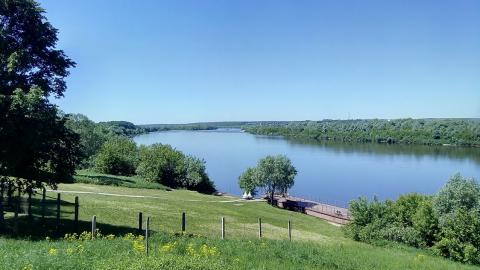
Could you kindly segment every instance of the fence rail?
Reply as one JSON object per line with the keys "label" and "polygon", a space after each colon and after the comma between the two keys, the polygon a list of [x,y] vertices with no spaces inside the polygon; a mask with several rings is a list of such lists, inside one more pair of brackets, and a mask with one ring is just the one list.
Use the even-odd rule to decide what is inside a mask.
{"label": "fence rail", "polygon": [[[275,222],[277,226],[270,224],[268,219],[260,217],[253,217],[245,221],[238,221],[236,217],[231,217],[227,215],[220,216],[216,220],[193,213],[189,215],[187,211],[178,212],[178,218],[168,219],[151,219],[151,215],[159,214],[152,211],[147,212],[141,211],[136,211],[129,214],[130,218],[114,222],[104,223],[101,215],[91,215],[96,211],[90,207],[82,211],[81,198],[70,193],[63,193],[41,189],[24,194],[12,193],[8,196],[0,196],[0,210],[6,215],[0,214],[0,234],[9,234],[15,236],[29,236],[34,235],[44,237],[61,237],[67,233],[79,233],[83,231],[91,231],[94,238],[98,229],[104,233],[123,234],[130,232],[142,235],[146,229],[153,232],[166,232],[205,236],[210,238],[231,239],[294,239],[291,220],[286,220],[283,226],[278,227],[278,221]],[[115,211],[123,210],[112,208],[110,214],[115,215]],[[119,221],[125,224],[111,224]]]}

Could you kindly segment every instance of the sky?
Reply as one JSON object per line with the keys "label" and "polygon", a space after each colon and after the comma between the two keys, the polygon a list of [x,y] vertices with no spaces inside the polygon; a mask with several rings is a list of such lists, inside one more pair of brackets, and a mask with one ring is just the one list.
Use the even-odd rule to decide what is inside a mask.
{"label": "sky", "polygon": [[213,121],[271,120],[308,120],[374,118],[480,117],[480,0],[431,1],[421,0],[400,1],[342,0],[289,1],[285,0],[174,0],[170,1],[156,0],[40,0],[48,19],[59,31],[58,47],[77,63],[67,80],[68,88],[63,99],[53,100],[64,112],[85,114],[94,121],[125,120],[138,124],[157,123],[183,123]]}

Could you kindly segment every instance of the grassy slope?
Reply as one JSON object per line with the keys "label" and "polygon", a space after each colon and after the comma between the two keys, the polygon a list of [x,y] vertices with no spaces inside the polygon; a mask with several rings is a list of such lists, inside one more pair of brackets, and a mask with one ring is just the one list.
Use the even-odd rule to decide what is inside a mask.
{"label": "grassy slope", "polygon": [[[401,246],[377,247],[352,241],[344,237],[341,229],[316,218],[271,207],[262,202],[250,202],[236,201],[236,198],[211,196],[183,190],[170,191],[81,184],[59,185],[59,190],[95,192],[149,196],[154,198],[121,197],[92,194],[80,194],[80,219],[86,222],[82,223],[83,229],[88,229],[88,222],[93,214],[97,215],[99,229],[107,233],[122,233],[131,228],[135,228],[137,223],[137,213],[141,211],[152,218],[151,228],[158,232],[152,240],[153,248],[152,255],[148,258],[133,249],[131,241],[121,240],[101,240],[80,242],[54,241],[31,241],[0,238],[0,269],[13,269],[31,265],[36,269],[62,268],[147,269],[155,268],[164,269],[188,269],[192,268],[211,269],[387,269],[476,269],[472,267],[454,263],[438,257],[431,256],[428,252]],[[180,230],[180,218],[182,210],[187,213],[187,232],[203,235],[195,238],[177,237],[172,234]],[[188,244],[192,244],[198,255],[202,244],[217,248],[218,255],[207,256],[187,254],[185,250]],[[265,243],[256,240],[257,226],[257,217],[262,217],[264,228]],[[66,231],[70,225],[67,220],[72,218],[72,206],[63,206],[62,217]],[[225,216],[227,241],[219,240],[220,216]],[[290,218],[293,225],[293,243],[278,240],[287,239],[286,225]],[[179,244],[170,252],[160,252],[161,246],[175,241]],[[74,194],[62,193],[62,200],[73,202]],[[48,255],[49,248],[57,249],[57,255]],[[83,246],[84,252],[76,252],[79,245]],[[55,194],[49,192],[49,198],[55,198]]]}
{"label": "grassy slope", "polygon": [[94,184],[101,185],[121,186],[126,187],[134,188],[157,189],[167,189],[166,187],[158,183],[154,183],[146,181],[140,177],[136,176],[129,177],[112,175],[97,173],[92,171],[86,170],[77,170],[74,179],[76,183]]}

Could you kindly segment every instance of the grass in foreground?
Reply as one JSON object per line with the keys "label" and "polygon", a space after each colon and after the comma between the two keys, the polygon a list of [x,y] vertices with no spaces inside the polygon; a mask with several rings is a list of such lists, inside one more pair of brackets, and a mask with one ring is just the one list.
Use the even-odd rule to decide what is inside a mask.
{"label": "grass in foreground", "polygon": [[[21,269],[32,265],[34,269],[173,269],[478,269],[472,266],[464,265],[431,255],[428,251],[400,246],[378,247],[356,242],[344,237],[341,229],[316,218],[271,207],[264,202],[244,201],[234,197],[205,195],[185,190],[136,189],[120,187],[82,184],[65,184],[58,187],[62,192],[61,233],[72,232],[73,206],[74,196],[80,196],[80,231],[89,230],[91,215],[97,215],[98,228],[105,234],[112,233],[118,235],[136,231],[138,211],[151,218],[151,228],[155,233],[151,242],[153,246],[151,256],[146,257],[134,247],[133,242],[121,239],[86,241],[43,241],[46,235],[54,235],[55,204],[48,204],[48,231],[40,225],[39,208],[35,206],[32,226],[22,214],[23,228],[37,234],[36,241],[0,238],[0,256],[2,269]],[[217,249],[218,253],[213,256],[193,256],[187,249],[190,243],[198,254],[204,244]],[[180,230],[182,211],[187,213],[187,233],[203,236],[195,237],[175,236]],[[220,240],[220,216],[225,216],[227,241]],[[262,242],[257,239],[258,217],[262,218],[264,238]],[[293,241],[289,243],[286,226],[289,219],[293,223]],[[161,251],[162,247],[177,242],[176,247],[168,252]],[[56,198],[56,194],[49,191],[48,196],[51,202]],[[12,221],[10,212],[6,217],[11,227]],[[77,253],[76,248],[84,250]]]}
{"label": "grass in foreground", "polygon": [[177,236],[164,233],[158,233],[151,238],[150,255],[146,256],[143,238],[133,237],[107,237],[101,240],[70,240],[52,241],[46,240],[34,242],[22,240],[6,240],[0,238],[2,265],[0,269],[159,269],[476,269],[473,267],[458,264],[436,257],[432,257],[417,250],[409,249],[404,250],[395,248],[387,249],[354,242],[340,243],[330,242],[326,243],[300,242],[293,242],[273,240],[222,240],[200,237]]}

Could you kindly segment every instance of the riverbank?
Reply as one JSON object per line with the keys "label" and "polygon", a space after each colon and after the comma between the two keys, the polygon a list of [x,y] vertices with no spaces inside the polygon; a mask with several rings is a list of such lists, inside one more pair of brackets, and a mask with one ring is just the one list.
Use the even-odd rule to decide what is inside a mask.
{"label": "riverbank", "polygon": [[437,119],[428,118],[426,119],[412,119],[367,119],[343,120],[298,121],[264,124],[262,123],[244,126],[245,131],[253,134],[270,135],[280,135],[289,138],[296,138],[313,139],[319,141],[333,141],[367,143],[394,144],[427,145],[452,145],[470,147],[480,147],[480,119],[476,118],[460,119],[455,118]]}

